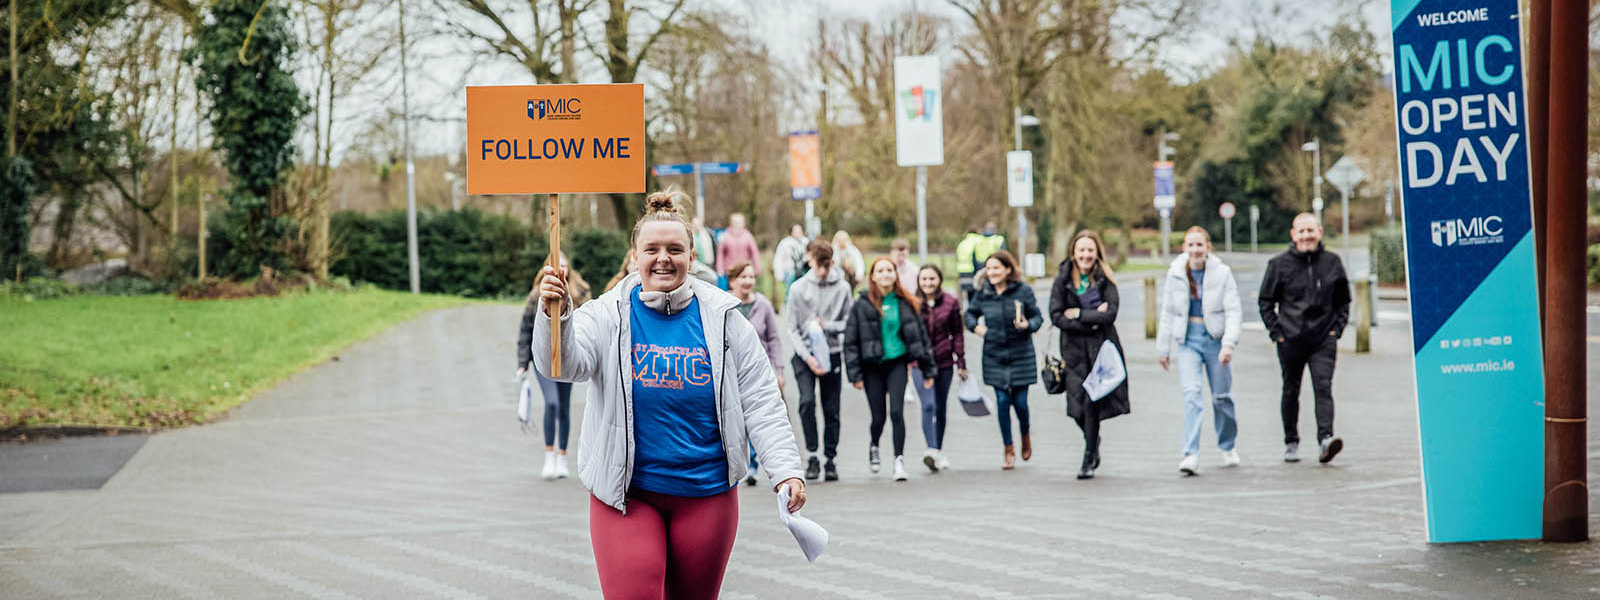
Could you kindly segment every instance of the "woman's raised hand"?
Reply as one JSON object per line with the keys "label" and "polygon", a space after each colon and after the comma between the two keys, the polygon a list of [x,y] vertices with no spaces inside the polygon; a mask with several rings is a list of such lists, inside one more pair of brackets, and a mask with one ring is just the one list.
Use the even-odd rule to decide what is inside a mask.
{"label": "woman's raised hand", "polygon": [[566,269],[557,269],[550,266],[545,266],[542,271],[542,279],[540,285],[540,296],[542,303],[559,302],[565,303],[569,297],[565,281],[566,277]]}

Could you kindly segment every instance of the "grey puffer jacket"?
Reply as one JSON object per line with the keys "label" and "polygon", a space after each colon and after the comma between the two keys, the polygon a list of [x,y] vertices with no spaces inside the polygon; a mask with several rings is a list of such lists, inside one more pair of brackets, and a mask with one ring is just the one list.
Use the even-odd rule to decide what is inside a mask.
{"label": "grey puffer jacket", "polygon": [[[629,305],[633,290],[641,283],[637,273],[628,275],[616,287],[576,310],[566,309],[561,316],[562,371],[556,382],[589,382],[578,457],[579,480],[599,500],[626,513],[626,494],[634,471],[635,445]],[[738,299],[710,284],[689,278],[698,303],[710,357],[720,433],[725,454],[730,488],[747,475],[748,444],[753,444],[772,485],[802,476],[802,464],[778,382],[755,329],[737,310]],[[541,373],[550,373],[550,319],[546,313],[539,311],[531,346],[532,360]]]}

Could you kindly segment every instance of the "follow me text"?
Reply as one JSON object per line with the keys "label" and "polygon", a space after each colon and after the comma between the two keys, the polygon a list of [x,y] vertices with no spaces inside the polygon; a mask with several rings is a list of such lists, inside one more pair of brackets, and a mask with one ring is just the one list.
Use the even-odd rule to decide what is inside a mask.
{"label": "follow me text", "polygon": [[611,138],[547,138],[537,145],[533,139],[480,139],[480,160],[488,160],[491,155],[500,160],[535,160],[580,159],[585,158],[586,142],[592,140],[592,145],[587,146],[590,158],[630,158],[630,137],[615,137]]}

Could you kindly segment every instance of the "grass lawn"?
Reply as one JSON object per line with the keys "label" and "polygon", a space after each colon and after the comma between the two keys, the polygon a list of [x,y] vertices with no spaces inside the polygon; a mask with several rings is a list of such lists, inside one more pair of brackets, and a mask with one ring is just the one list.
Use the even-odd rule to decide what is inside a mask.
{"label": "grass lawn", "polygon": [[349,345],[428,310],[469,302],[460,298],[367,290],[344,293],[315,292],[227,301],[179,301],[170,296],[81,296],[35,301],[0,297],[0,402],[0,429],[58,424],[103,427],[171,427],[206,422],[288,376],[327,359]]}

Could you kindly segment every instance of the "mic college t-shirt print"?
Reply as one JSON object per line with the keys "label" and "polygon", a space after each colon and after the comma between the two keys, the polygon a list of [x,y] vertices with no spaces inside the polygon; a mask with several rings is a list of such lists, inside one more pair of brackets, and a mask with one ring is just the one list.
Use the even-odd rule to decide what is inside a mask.
{"label": "mic college t-shirt print", "polygon": [[686,497],[704,497],[726,491],[730,486],[719,424],[711,364],[697,298],[682,310],[669,315],[643,305],[635,287],[630,304],[630,321],[632,344],[635,466],[631,484],[647,491]]}

